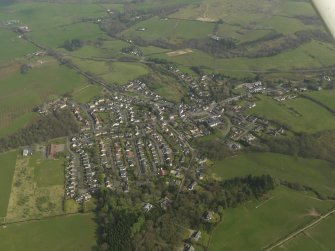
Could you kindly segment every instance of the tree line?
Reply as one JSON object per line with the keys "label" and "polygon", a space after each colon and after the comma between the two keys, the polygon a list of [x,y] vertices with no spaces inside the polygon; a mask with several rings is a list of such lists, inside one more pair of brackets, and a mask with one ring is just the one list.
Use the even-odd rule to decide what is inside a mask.
{"label": "tree line", "polygon": [[[161,208],[159,203],[153,203],[154,207],[150,212],[144,213],[142,210],[143,201],[139,201],[137,197],[141,198],[148,188],[142,187],[142,191],[137,192],[142,194],[138,197],[135,190],[134,195],[126,195],[104,189],[99,192],[97,196],[97,209],[96,211],[98,227],[98,250],[102,251],[117,250],[121,251],[125,250],[148,251],[152,250],[159,251],[176,249],[176,247],[181,246],[187,232],[185,229],[191,228],[210,232],[218,222],[211,223],[205,220],[203,216],[206,211],[212,211],[218,215],[221,220],[224,216],[224,209],[235,207],[247,201],[254,199],[261,199],[264,195],[275,187],[275,182],[273,178],[268,175],[256,176],[251,176],[233,178],[225,181],[214,181],[204,182],[199,185],[201,189],[181,193],[175,198],[171,202],[166,210]],[[176,189],[170,186],[166,189],[162,189],[162,195],[172,198],[175,194]]]}
{"label": "tree line", "polygon": [[67,110],[63,110],[61,111],[55,111],[45,116],[40,117],[24,128],[9,136],[0,139],[0,152],[2,152],[15,148],[22,146],[30,145],[35,143],[44,142],[49,140],[55,138],[66,136],[78,133],[80,129],[71,111]]}

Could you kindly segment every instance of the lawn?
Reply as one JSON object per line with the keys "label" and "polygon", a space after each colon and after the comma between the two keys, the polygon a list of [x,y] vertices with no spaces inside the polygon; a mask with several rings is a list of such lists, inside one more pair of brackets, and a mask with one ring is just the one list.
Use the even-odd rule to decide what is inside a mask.
{"label": "lawn", "polygon": [[313,92],[309,92],[307,95],[320,102],[330,108],[334,110],[335,110],[335,90],[323,90],[321,91]]}
{"label": "lawn", "polygon": [[322,107],[306,99],[298,98],[280,103],[271,98],[267,97],[260,96],[260,100],[256,103],[257,105],[256,107],[249,110],[248,112],[251,114],[255,114],[270,120],[272,120],[284,125],[296,132],[304,132],[313,133],[322,131],[327,130],[333,130],[335,127],[335,117],[328,111]]}
{"label": "lawn", "polygon": [[[254,251],[259,250],[303,226],[312,221],[315,217],[312,212],[322,213],[333,207],[335,203],[331,201],[324,201],[318,200],[311,195],[287,189],[279,186],[277,189],[268,195],[268,199],[262,202],[258,201],[248,203],[243,206],[233,209],[225,210],[223,222],[217,226],[213,233],[210,246],[208,251],[218,251],[222,250],[237,251]],[[313,251],[320,250],[315,248]]]}
{"label": "lawn", "polygon": [[96,226],[92,215],[88,214],[86,215],[64,216],[26,223],[9,225],[5,228],[0,228],[0,250],[13,251],[34,251],[38,250],[59,251],[92,251],[92,248],[96,245],[95,240],[95,232]]}
{"label": "lawn", "polygon": [[0,154],[0,189],[1,193],[0,200],[0,219],[6,216],[9,199],[10,196],[13,177],[15,166],[17,154],[16,150],[11,152],[5,153],[4,154]]}
{"label": "lawn", "polygon": [[250,153],[228,158],[222,161],[217,161],[211,169],[214,177],[224,179],[228,179],[233,177],[244,176],[251,174],[256,175],[268,174],[279,179],[297,183],[314,188],[323,195],[335,196],[335,169],[331,164],[323,160],[309,159],[305,159],[286,155],[270,153]]}
{"label": "lawn", "polygon": [[335,224],[335,215],[331,215],[325,220],[313,227],[307,230],[303,233],[292,239],[281,247],[273,250],[278,251],[283,250],[292,251],[305,251],[328,250],[332,250],[335,244],[335,240],[333,237],[334,228]]}
{"label": "lawn", "polygon": [[72,92],[73,90],[86,84],[86,80],[71,70],[54,62],[50,65],[34,68],[25,74],[20,74],[19,69],[9,74],[2,74],[0,77],[0,137],[5,136],[14,132],[25,125],[35,117],[31,110],[51,98],[57,97],[67,92]]}
{"label": "lawn", "polygon": [[31,166],[32,164],[35,168],[35,172],[34,177],[36,183],[38,187],[45,187],[57,185],[63,185],[64,183],[64,160],[60,159],[61,160],[42,160],[41,162],[41,159],[36,158],[32,160],[31,161]]}

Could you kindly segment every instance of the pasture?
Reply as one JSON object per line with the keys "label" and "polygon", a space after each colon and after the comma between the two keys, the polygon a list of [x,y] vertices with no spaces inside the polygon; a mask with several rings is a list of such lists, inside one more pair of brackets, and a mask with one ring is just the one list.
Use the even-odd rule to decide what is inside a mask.
{"label": "pasture", "polygon": [[128,82],[146,74],[150,72],[145,65],[139,63],[121,62],[109,62],[105,61],[85,60],[74,58],[73,62],[86,72],[89,72],[112,84],[127,84]]}
{"label": "pasture", "polygon": [[25,56],[30,53],[34,52],[37,49],[34,46],[22,39],[18,37],[18,35],[11,31],[4,28],[0,28],[0,34],[1,32],[0,41],[0,45],[1,43],[0,50],[0,66],[8,64],[14,60],[18,58],[21,58]]}
{"label": "pasture", "polygon": [[86,86],[81,88],[75,91],[73,95],[74,100],[80,103],[87,103],[91,101],[96,97],[99,97],[102,92],[102,87],[98,85],[88,85]]}
{"label": "pasture", "polygon": [[306,99],[300,98],[289,100],[282,102],[278,102],[271,98],[267,97],[259,96],[260,100],[256,102],[257,106],[249,110],[248,113],[257,115],[265,118],[271,120],[275,121],[286,126],[290,129],[296,132],[304,132],[313,133],[322,131],[327,130],[333,130],[335,127],[335,117],[328,111],[324,108]]}
{"label": "pasture", "polygon": [[[25,74],[20,74],[18,65],[14,70],[9,73],[5,73],[0,76],[0,136],[5,136],[14,132],[31,121],[36,116],[32,113],[32,109],[49,99],[57,97],[67,92],[71,92],[79,87],[86,85],[86,80],[71,70],[54,62],[49,65],[42,66],[31,69]],[[49,60],[53,61],[47,58],[43,60]]]}
{"label": "pasture", "polygon": [[282,76],[287,73],[294,72],[299,69],[306,68],[319,68],[327,66],[335,65],[335,59],[334,55],[335,46],[328,44],[313,41],[300,46],[295,49],[289,50],[274,56],[255,58],[236,57],[234,58],[215,58],[204,52],[195,50],[191,54],[187,54],[176,57],[169,57],[164,54],[159,54],[153,55],[150,57],[162,58],[180,65],[183,66],[199,66],[206,70],[226,74],[230,76],[241,77],[249,76],[255,73],[260,72],[258,73],[277,72],[282,73]]}
{"label": "pasture", "polygon": [[335,90],[323,90],[321,91],[313,92],[309,92],[307,95],[323,104],[328,107],[334,110],[335,110]]}
{"label": "pasture", "polygon": [[222,161],[217,161],[211,169],[212,175],[214,178],[223,179],[228,179],[234,177],[245,176],[250,174],[255,175],[269,174],[274,177],[282,180],[300,184],[311,187],[316,190],[321,194],[325,196],[334,196],[335,192],[335,184],[334,180],[335,176],[335,169],[331,164],[323,160],[299,158],[287,155],[268,153],[250,153],[228,158]]}
{"label": "pasture", "polygon": [[28,251],[42,250],[57,251],[91,251],[95,244],[95,231],[96,225],[91,214],[81,215],[63,216],[25,223],[13,224],[9,225],[5,228],[0,227],[0,250],[13,251],[23,250]]}
{"label": "pasture", "polygon": [[183,39],[200,38],[206,38],[210,34],[212,34],[214,28],[214,24],[212,23],[193,21],[173,19],[162,19],[158,17],[153,17],[153,18],[146,20],[136,24],[127,30],[124,31],[120,34],[131,38],[134,37],[140,37],[146,40],[150,40],[163,39],[173,43],[182,41]]}
{"label": "pasture", "polygon": [[333,237],[333,233],[335,222],[335,215],[331,215],[326,219],[321,222],[315,226],[307,230],[302,234],[299,235],[289,241],[280,247],[273,250],[276,251],[280,251],[284,250],[291,251],[304,251],[327,250],[332,250],[335,244],[335,241]]}
{"label": "pasture", "polygon": [[319,214],[325,212],[334,206],[334,201],[322,201],[317,199],[310,194],[291,190],[282,187],[278,187],[265,198],[264,201],[254,201],[234,209],[229,209],[225,211],[223,221],[213,230],[209,251],[217,251],[221,250],[240,251],[260,250],[283,237],[307,224],[318,217]]}
{"label": "pasture", "polygon": [[17,151],[14,151],[6,153],[0,154],[0,189],[1,193],[0,200],[0,220],[1,218],[6,216],[9,199],[11,191],[13,177],[14,173],[17,154]]}

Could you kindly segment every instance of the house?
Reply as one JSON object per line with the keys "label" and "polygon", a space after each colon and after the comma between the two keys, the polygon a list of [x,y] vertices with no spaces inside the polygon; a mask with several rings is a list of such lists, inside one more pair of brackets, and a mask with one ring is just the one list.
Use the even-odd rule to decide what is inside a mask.
{"label": "house", "polygon": [[202,217],[205,221],[209,221],[212,220],[213,216],[213,212],[209,211],[208,211],[204,212],[204,213]]}
{"label": "house", "polygon": [[201,237],[201,231],[200,230],[193,232],[193,234],[191,235],[191,239],[195,241],[198,241]]}
{"label": "house", "polygon": [[33,154],[32,153],[29,149],[23,149],[22,154],[22,156],[26,157]]}
{"label": "house", "polygon": [[144,208],[142,208],[144,212],[149,212],[153,207],[153,205],[149,203],[147,203],[142,207]]}

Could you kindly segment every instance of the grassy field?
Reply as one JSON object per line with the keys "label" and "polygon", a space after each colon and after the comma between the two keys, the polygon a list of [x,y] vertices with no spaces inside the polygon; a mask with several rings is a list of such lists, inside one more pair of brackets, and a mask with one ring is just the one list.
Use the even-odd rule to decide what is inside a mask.
{"label": "grassy field", "polygon": [[273,70],[285,73],[286,72],[294,71],[295,69],[308,68],[318,68],[335,64],[335,59],[334,55],[335,46],[313,41],[299,47],[274,56],[259,58],[246,58],[240,57],[227,59],[215,58],[203,52],[195,50],[191,53],[175,57],[169,57],[165,54],[157,54],[153,56],[157,58],[162,58],[175,63],[186,66],[198,66],[209,69],[209,71],[220,72],[233,76],[240,77],[247,76],[256,71],[264,72]]}
{"label": "grassy field", "polygon": [[99,29],[98,25],[89,23],[77,23],[68,25],[45,30],[39,30],[33,31],[29,33],[29,37],[35,41],[45,46],[50,47],[56,48],[61,46],[66,40],[79,39],[82,41],[94,41],[100,38],[106,38],[106,35]]}
{"label": "grassy field", "polygon": [[24,56],[37,50],[35,49],[33,45],[19,38],[18,35],[13,32],[3,28],[0,28],[0,34],[1,32],[0,41],[0,56],[1,54],[0,61],[0,66],[3,65],[10,63],[13,60]]}
{"label": "grassy field", "polygon": [[211,171],[216,178],[227,179],[239,176],[268,174],[274,177],[291,182],[295,182],[304,185],[309,186],[315,189],[323,195],[335,196],[335,184],[334,180],[335,176],[335,169],[331,164],[325,161],[313,159],[305,159],[286,155],[269,153],[251,153],[225,159],[225,160],[216,162],[212,168]]}
{"label": "grassy field", "polygon": [[96,226],[92,215],[88,214],[86,215],[79,215],[53,218],[44,220],[18,224],[9,225],[5,228],[0,228],[0,250],[13,251],[33,251],[38,250],[61,251],[92,251],[95,244],[95,230]]}
{"label": "grassy field", "polygon": [[11,188],[13,177],[14,172],[17,153],[18,152],[15,151],[6,153],[0,155],[0,189],[1,193],[0,200],[0,219],[6,216],[9,199],[11,190]]}
{"label": "grassy field", "polygon": [[257,105],[256,107],[249,110],[248,112],[251,114],[255,114],[277,122],[287,126],[294,131],[299,132],[306,132],[313,133],[325,130],[333,130],[335,127],[335,118],[332,114],[322,107],[306,99],[299,98],[287,101],[280,103],[272,99],[272,98],[260,96],[260,100],[256,103]]}
{"label": "grassy field", "polygon": [[[200,22],[183,20],[167,19],[162,19],[155,17],[139,23],[127,30],[122,32],[122,35],[129,37],[141,37],[146,40],[151,40],[162,39],[167,40],[171,42],[177,42],[183,39],[200,38],[205,38],[213,32],[214,24],[205,22]],[[145,28],[145,31],[140,31],[141,28]]]}
{"label": "grassy field", "polygon": [[96,97],[97,97],[101,94],[102,90],[102,87],[98,85],[90,85],[83,87],[75,91],[73,95],[74,100],[81,103],[87,103],[91,101]]}
{"label": "grassy field", "polygon": [[0,79],[0,137],[14,132],[29,122],[34,116],[32,109],[51,98],[54,98],[67,92],[71,92],[75,89],[85,85],[87,81],[65,66],[60,66],[50,59],[46,58],[45,61],[51,60],[50,65],[41,66],[34,68],[25,74],[20,74],[18,66],[5,72],[1,72]]}
{"label": "grassy field", "polygon": [[289,241],[282,246],[273,250],[276,251],[286,250],[289,251],[314,251],[318,250],[322,251],[327,250],[332,250],[335,244],[335,241],[333,237],[333,233],[335,222],[335,215],[332,215],[317,225],[294,238]]}
{"label": "grassy field", "polygon": [[7,222],[37,218],[64,213],[63,212],[64,184],[64,159],[56,160],[47,160],[44,156],[44,150],[35,152],[31,157],[18,157],[16,164],[11,192],[6,219]]}
{"label": "grassy field", "polygon": [[138,63],[118,62],[109,62],[89,60],[85,60],[74,58],[73,62],[77,65],[83,70],[89,72],[98,76],[104,80],[112,84],[127,84],[128,82],[148,73],[149,71],[146,66]]}
{"label": "grassy field", "polygon": [[[211,243],[209,247],[209,251],[221,251],[219,250],[242,251],[259,250],[312,221],[320,213],[325,212],[334,206],[334,202],[330,201],[324,201],[318,200],[311,195],[300,192],[289,190],[280,186],[275,191],[268,195],[268,199],[264,201],[252,202],[235,209],[230,209],[225,211],[223,221],[213,232]],[[315,251],[321,249],[313,249]]]}
{"label": "grassy field", "polygon": [[330,108],[334,110],[335,110],[335,90],[321,90],[323,91],[311,92],[307,94],[307,95],[320,102]]}

